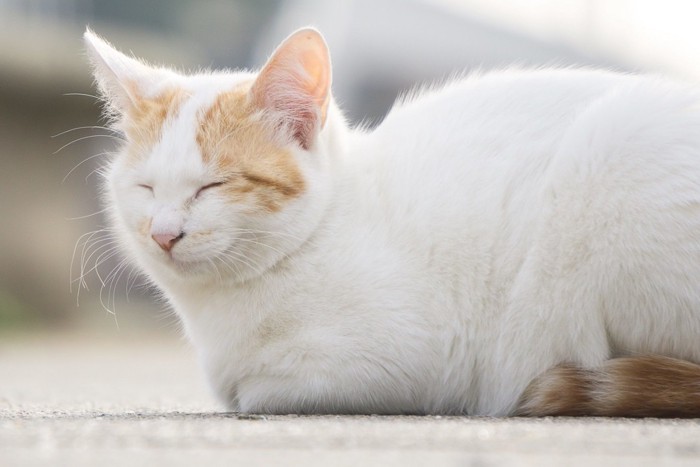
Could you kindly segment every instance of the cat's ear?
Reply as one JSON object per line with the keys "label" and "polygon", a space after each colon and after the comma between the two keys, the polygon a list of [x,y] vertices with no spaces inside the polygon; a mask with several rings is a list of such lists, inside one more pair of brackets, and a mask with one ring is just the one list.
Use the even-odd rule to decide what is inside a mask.
{"label": "cat's ear", "polygon": [[164,71],[160,69],[154,69],[135,59],[127,56],[117,50],[107,42],[87,28],[84,37],[87,53],[93,68],[93,74],[100,90],[112,108],[121,114],[126,114],[137,106],[141,99],[149,97],[164,79]]}
{"label": "cat's ear", "polygon": [[314,29],[306,28],[297,31],[290,36],[277,48],[256,79],[251,89],[251,94],[254,104],[260,108],[268,111],[278,122],[303,148],[309,149],[318,133],[325,124],[330,99],[331,67],[328,49],[324,40],[320,33]]}

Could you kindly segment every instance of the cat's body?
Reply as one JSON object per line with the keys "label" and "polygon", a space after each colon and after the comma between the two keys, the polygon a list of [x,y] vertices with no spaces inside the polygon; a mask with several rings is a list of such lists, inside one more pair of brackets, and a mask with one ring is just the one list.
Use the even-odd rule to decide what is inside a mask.
{"label": "cat's body", "polygon": [[[140,156],[116,158],[109,175],[114,221],[133,257],[163,290],[179,314],[218,396],[230,409],[254,412],[512,414],[532,379],[565,362],[594,369],[613,357],[651,353],[700,363],[700,100],[693,90],[658,79],[582,70],[511,71],[471,77],[423,94],[395,108],[374,132],[350,130],[326,94],[312,99],[320,110],[311,117],[295,108],[295,117],[316,118],[317,127],[292,125],[282,146],[286,155],[267,165],[274,181],[254,171],[260,151],[235,137],[258,140],[245,113],[245,130],[213,111],[235,102],[239,110],[269,94],[277,69],[250,85],[252,74],[169,76],[147,86],[157,102],[175,85],[187,96],[167,101],[156,139]],[[258,185],[234,188],[221,195],[197,190],[230,182],[232,174]],[[234,149],[224,157],[206,156],[217,133]],[[259,212],[225,205],[230,193],[240,206],[267,206]],[[290,59],[284,45],[265,70]],[[209,170],[227,170],[226,178],[211,178]],[[230,209],[236,222],[217,219]],[[275,100],[265,105],[283,113]],[[153,195],[134,188],[147,184]],[[261,131],[279,131],[267,123]]]}

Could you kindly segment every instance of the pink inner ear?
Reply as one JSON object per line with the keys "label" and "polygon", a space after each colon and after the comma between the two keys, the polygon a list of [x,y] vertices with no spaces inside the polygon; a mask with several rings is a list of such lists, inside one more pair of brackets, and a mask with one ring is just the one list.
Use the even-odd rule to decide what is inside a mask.
{"label": "pink inner ear", "polygon": [[[330,95],[329,91],[330,83],[330,68],[327,58],[327,51],[324,44],[323,51],[315,50],[311,53],[308,51],[303,55],[302,60],[304,67],[310,78],[307,84],[312,84],[306,90],[314,102],[321,112],[321,128],[325,123],[328,103]],[[319,60],[320,57],[325,60]]]}
{"label": "pink inner ear", "polygon": [[330,94],[330,64],[327,48],[320,34],[313,30],[303,30],[294,34],[280,45],[259,75],[251,90],[254,103],[261,108],[273,111],[280,120],[278,124],[290,132],[292,137],[305,149],[310,149],[317,132],[325,123]]}

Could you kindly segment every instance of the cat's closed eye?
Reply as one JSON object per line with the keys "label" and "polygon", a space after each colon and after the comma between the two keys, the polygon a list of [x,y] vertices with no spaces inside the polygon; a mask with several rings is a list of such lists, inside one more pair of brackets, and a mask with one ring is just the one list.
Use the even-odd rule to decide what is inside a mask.
{"label": "cat's closed eye", "polygon": [[137,186],[144,189],[149,191],[152,195],[154,192],[154,190],[152,186],[147,184],[138,184]]}
{"label": "cat's closed eye", "polygon": [[205,185],[198,189],[198,190],[195,195],[195,198],[199,197],[204,191],[221,186],[225,183],[221,181],[219,182],[215,182]]}

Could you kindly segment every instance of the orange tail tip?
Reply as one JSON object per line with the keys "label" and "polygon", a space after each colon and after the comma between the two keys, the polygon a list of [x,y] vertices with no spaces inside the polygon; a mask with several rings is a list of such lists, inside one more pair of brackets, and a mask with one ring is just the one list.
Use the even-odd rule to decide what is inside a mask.
{"label": "orange tail tip", "polygon": [[567,364],[552,368],[533,380],[521,396],[515,415],[526,416],[586,416],[700,418],[700,366],[686,361],[660,356],[640,356],[611,359],[598,368],[586,369]]}

